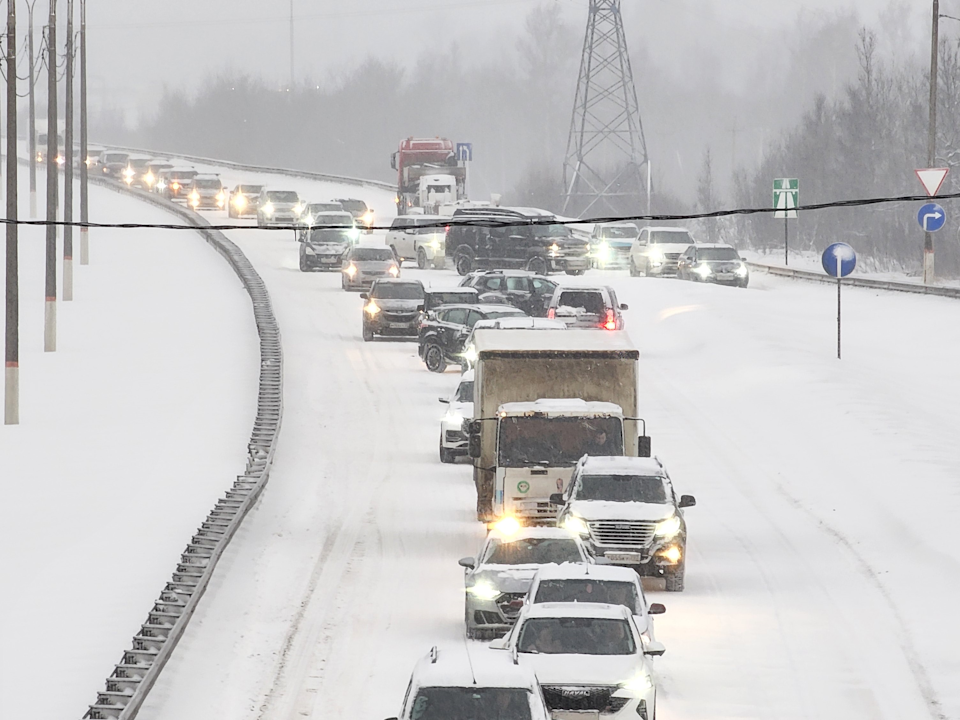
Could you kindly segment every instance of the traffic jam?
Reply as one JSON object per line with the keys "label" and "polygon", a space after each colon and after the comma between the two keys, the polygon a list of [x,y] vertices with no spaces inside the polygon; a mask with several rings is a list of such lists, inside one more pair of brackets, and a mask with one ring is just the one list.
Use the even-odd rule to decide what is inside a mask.
{"label": "traffic jam", "polygon": [[697,501],[673,484],[666,459],[655,457],[638,390],[639,352],[626,332],[630,310],[609,284],[589,282],[592,270],[621,270],[633,277],[666,277],[747,288],[748,268],[731,245],[697,243],[690,229],[615,222],[585,228],[535,208],[501,207],[497,198],[481,203],[465,198],[463,169],[450,161],[452,142],[409,138],[391,158],[399,177],[396,213],[387,228],[376,229],[375,211],[356,198],[309,201],[290,189],[241,182],[227,189],[218,177],[172,161],[105,150],[93,162],[105,176],[199,210],[225,211],[230,219],[255,218],[258,227],[293,227],[301,273],[338,273],[343,291],[359,293],[360,337],[365,344],[381,339],[415,342],[425,372],[459,371],[438,429],[438,462],[470,468],[476,493],[476,517],[487,533],[475,556],[462,558],[466,655],[434,649],[415,666],[398,719],[498,718],[508,720],[655,718],[658,686],[655,662],[667,650],[656,638],[655,617],[667,611],[662,603],[647,601],[647,589],[683,592],[687,565],[688,512]]}

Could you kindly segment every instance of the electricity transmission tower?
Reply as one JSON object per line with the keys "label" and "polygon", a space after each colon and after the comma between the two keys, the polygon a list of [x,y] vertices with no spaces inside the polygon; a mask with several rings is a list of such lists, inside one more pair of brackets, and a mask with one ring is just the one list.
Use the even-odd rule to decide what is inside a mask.
{"label": "electricity transmission tower", "polygon": [[589,0],[590,7],[564,169],[564,214],[617,214],[628,208],[636,208],[645,187],[649,204],[649,164],[637,97],[621,14],[621,0]]}

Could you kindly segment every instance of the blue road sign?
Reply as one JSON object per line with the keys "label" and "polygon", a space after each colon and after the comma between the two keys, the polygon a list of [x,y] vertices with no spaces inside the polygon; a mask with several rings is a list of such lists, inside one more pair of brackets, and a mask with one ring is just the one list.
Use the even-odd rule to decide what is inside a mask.
{"label": "blue road sign", "polygon": [[457,143],[456,148],[456,160],[463,162],[469,162],[473,160],[472,143]]}
{"label": "blue road sign", "polygon": [[822,265],[826,273],[833,277],[841,278],[846,277],[852,273],[856,267],[857,261],[856,253],[852,247],[845,243],[834,243],[825,250],[822,256]]}
{"label": "blue road sign", "polygon": [[946,216],[943,207],[935,203],[929,203],[922,206],[918,213],[918,221],[922,229],[926,232],[936,232],[943,228],[946,221]]}

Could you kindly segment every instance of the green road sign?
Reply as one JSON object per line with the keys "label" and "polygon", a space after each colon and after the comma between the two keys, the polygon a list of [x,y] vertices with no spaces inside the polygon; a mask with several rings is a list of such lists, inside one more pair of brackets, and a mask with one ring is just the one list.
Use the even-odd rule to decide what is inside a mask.
{"label": "green road sign", "polygon": [[774,180],[773,191],[773,205],[776,210],[775,214],[775,218],[780,219],[796,219],[798,216],[796,208],[799,206],[799,179],[794,179],[783,178]]}

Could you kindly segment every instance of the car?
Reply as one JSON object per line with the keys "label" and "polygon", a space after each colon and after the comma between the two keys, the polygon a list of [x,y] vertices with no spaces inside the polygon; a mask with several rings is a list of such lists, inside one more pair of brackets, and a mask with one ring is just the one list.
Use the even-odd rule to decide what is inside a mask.
{"label": "car", "polygon": [[510,630],[523,606],[527,591],[537,570],[548,564],[591,562],[576,534],[558,527],[524,527],[511,517],[496,524],[486,538],[478,556],[462,558],[459,563],[464,569],[466,635],[471,639],[499,637]]}
{"label": "car", "polygon": [[589,242],[574,235],[566,225],[558,223],[554,215],[543,210],[527,208],[489,208],[458,208],[454,213],[445,243],[445,251],[460,275],[464,276],[478,269],[524,269],[543,276],[549,272],[565,272],[571,275],[581,275],[590,267]]}
{"label": "car", "polygon": [[200,174],[194,177],[188,189],[187,196],[189,206],[196,210],[207,208],[212,209],[224,209],[226,202],[226,192],[218,175],[208,174]]}
{"label": "car", "polygon": [[162,171],[173,169],[174,165],[166,159],[157,158],[151,160],[147,165],[145,170],[141,178],[142,188],[150,192],[153,192],[158,181]]}
{"label": "car", "polygon": [[542,690],[535,674],[527,668],[515,664],[498,652],[484,648],[479,652],[471,652],[471,648],[441,651],[435,646],[427,656],[416,664],[410,678],[399,715],[393,720],[552,720],[543,698]]}
{"label": "car", "polygon": [[478,303],[478,294],[476,290],[472,288],[457,287],[455,288],[431,288],[426,288],[424,304],[424,313],[435,310],[442,305],[457,304],[474,304]]}
{"label": "car", "polygon": [[702,244],[688,247],[681,256],[678,263],[678,277],[683,280],[690,280],[700,282],[710,282],[746,288],[749,283],[749,271],[745,261],[732,246],[725,244]]}
{"label": "car", "polygon": [[525,600],[525,605],[549,602],[584,602],[623,605],[629,609],[645,643],[655,640],[653,616],[665,613],[667,609],[660,603],[648,604],[639,576],[630,568],[606,565],[563,564],[543,566],[535,575]]}
{"label": "car", "polygon": [[[325,224],[316,222],[317,216],[321,214],[337,213],[340,214],[348,214],[340,204],[336,202],[328,202],[326,203],[309,203],[305,204],[301,213],[296,222],[298,229],[298,235],[305,235],[314,224]],[[351,214],[351,227],[356,225]]]}
{"label": "car", "polygon": [[265,189],[262,185],[245,183],[236,185],[230,193],[228,207],[228,216],[232,218],[240,218],[246,216],[256,215],[259,208],[260,193]]}
{"label": "car", "polygon": [[131,155],[128,159],[127,165],[122,172],[122,178],[125,184],[129,187],[144,188],[143,176],[147,171],[148,165],[154,159],[148,156],[141,156]]}
{"label": "car", "polygon": [[622,605],[572,602],[535,604],[524,606],[507,638],[491,643],[491,647],[506,650],[520,666],[531,669],[537,676],[543,689],[547,707],[555,718],[590,717],[610,720],[656,720],[656,680],[650,657],[664,655],[665,647],[657,641],[645,642],[637,628],[630,610]]}
{"label": "car", "polygon": [[634,242],[639,236],[639,229],[635,224],[627,222],[613,222],[609,223],[599,223],[595,225],[591,238],[591,249],[594,267],[601,269],[610,268],[626,268],[629,264],[630,252]]}
{"label": "car", "polygon": [[400,268],[396,258],[391,249],[383,246],[371,246],[359,245],[351,248],[344,255],[342,261],[342,290],[365,290],[370,288],[375,280],[381,278],[400,278]]}
{"label": "car", "polygon": [[394,249],[401,261],[415,261],[419,269],[425,269],[429,266],[438,269],[444,268],[446,259],[445,253],[446,225],[448,219],[440,216],[422,215],[399,216],[393,220],[386,236],[386,244]]}
{"label": "car", "polygon": [[[99,163],[102,176],[119,180],[123,180],[123,172],[127,168],[130,157],[128,153],[116,151],[108,150],[101,154]],[[40,154],[46,152],[46,142],[40,143],[38,138],[38,159],[40,159]]]}
{"label": "car", "polygon": [[305,240],[315,230],[334,229],[347,235],[353,242],[358,242],[360,234],[355,225],[355,221],[349,213],[342,211],[333,211],[315,212],[308,224],[301,222],[297,222],[297,234],[298,240]]}
{"label": "car", "polygon": [[590,287],[574,287],[565,286],[557,288],[549,306],[547,318],[561,320],[573,328],[596,328],[614,331],[624,329],[623,312],[629,310],[629,305],[619,303],[614,289],[608,286]]}
{"label": "car", "polygon": [[419,336],[419,354],[429,371],[440,373],[444,372],[449,364],[458,364],[464,368],[465,362],[462,356],[465,341],[474,325],[481,320],[511,317],[526,317],[520,309],[504,305],[466,304],[464,305],[448,305],[426,314],[421,321]]}
{"label": "car", "polygon": [[641,229],[637,238],[633,243],[630,251],[629,268],[631,276],[655,276],[676,275],[680,255],[690,246],[697,243],[688,229],[673,227],[646,227]]}
{"label": "car", "polygon": [[468,438],[463,425],[473,419],[473,407],[474,373],[471,369],[461,375],[455,394],[448,398],[439,398],[440,402],[448,406],[447,411],[441,420],[439,448],[440,459],[442,463],[454,463],[457,457],[468,455]]}
{"label": "car", "polygon": [[195,178],[199,173],[195,170],[191,168],[172,168],[161,173],[160,178],[155,188],[156,191],[168,200],[177,200],[185,198],[187,194],[187,189]]}
{"label": "car", "polygon": [[683,510],[697,504],[692,494],[677,497],[670,478],[661,462],[656,458],[610,457],[583,457],[574,469],[570,483],[565,493],[551,496],[550,502],[561,507],[557,524],[579,534],[591,555],[609,564],[627,566],[643,576],[664,578],[667,591],[678,592],[684,590],[687,530]]}
{"label": "car", "polygon": [[271,190],[264,188],[260,193],[257,211],[257,225],[262,228],[274,225],[281,225],[285,224],[292,225],[297,222],[303,208],[299,196],[295,191],[283,190]]}
{"label": "car", "polygon": [[565,330],[569,327],[562,320],[521,316],[478,321],[471,330],[464,343],[464,348],[461,358],[462,364],[468,368],[473,367],[477,359],[477,354],[475,344],[475,336],[478,331],[487,329],[502,330]]}
{"label": "car", "polygon": [[350,226],[341,228],[312,228],[307,236],[300,236],[299,267],[302,272],[308,272],[317,270],[342,271],[344,255],[356,244],[357,238],[350,218]]}
{"label": "car", "polygon": [[423,284],[418,280],[405,280],[389,278],[382,278],[374,281],[369,293],[362,293],[360,297],[367,301],[363,307],[362,320],[362,336],[364,341],[372,341],[376,335],[398,337],[417,337],[419,329],[420,311],[422,307],[424,292]]}
{"label": "car", "polygon": [[366,228],[367,233],[372,232],[370,228],[374,225],[375,219],[375,214],[373,210],[368,207],[366,203],[362,200],[354,198],[336,198],[331,201],[341,204],[342,209],[350,213],[354,218],[358,227]]}
{"label": "car", "polygon": [[522,310],[532,317],[546,317],[549,303],[558,284],[544,276],[525,271],[513,270],[475,271],[464,277],[460,284],[464,287],[473,287],[477,289],[483,302],[488,302],[498,297]]}

